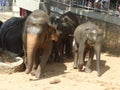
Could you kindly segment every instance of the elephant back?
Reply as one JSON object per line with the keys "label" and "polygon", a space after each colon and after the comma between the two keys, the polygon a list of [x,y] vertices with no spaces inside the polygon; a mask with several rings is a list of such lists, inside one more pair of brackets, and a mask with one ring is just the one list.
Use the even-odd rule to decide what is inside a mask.
{"label": "elephant back", "polygon": [[5,23],[1,25],[0,32],[0,48],[2,48],[2,44],[1,46],[2,43],[1,40],[4,36],[7,31],[8,31],[8,27],[10,27],[14,22],[15,21],[18,19],[15,17],[13,17],[11,18],[4,22]]}
{"label": "elephant back", "polygon": [[10,51],[18,54],[21,53],[22,49],[22,42],[21,38],[22,40],[22,35],[24,23],[26,19],[26,18],[13,17],[11,18],[4,22],[5,23],[1,26],[0,33],[0,45],[2,49],[9,50]]}
{"label": "elephant back", "polygon": [[85,31],[90,30],[94,30],[94,29],[100,32],[101,34],[102,32],[101,28],[100,30],[98,26],[93,23],[89,21],[88,22],[81,24],[76,28],[74,34],[76,33]]}

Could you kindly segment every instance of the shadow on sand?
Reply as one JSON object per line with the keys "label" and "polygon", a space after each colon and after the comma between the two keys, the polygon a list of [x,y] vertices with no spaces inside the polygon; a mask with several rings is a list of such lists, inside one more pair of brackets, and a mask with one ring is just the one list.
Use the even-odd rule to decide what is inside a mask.
{"label": "shadow on sand", "polygon": [[[100,64],[101,72],[101,76],[111,68],[107,65],[106,64],[106,60],[100,60]],[[96,64],[96,60],[93,60],[91,68],[94,72],[94,70],[97,71]]]}
{"label": "shadow on sand", "polygon": [[[66,69],[67,71],[67,66],[62,62],[57,62],[59,63],[54,62],[52,63],[48,63],[46,67],[45,74],[46,72],[45,76],[39,79],[33,79],[29,81],[34,81],[42,79],[44,79],[56,76],[62,75],[67,73],[71,73],[69,72],[65,72]],[[106,60],[100,60],[101,74],[101,76],[111,68],[107,65],[106,64]],[[91,68],[92,70],[97,72],[96,67],[96,60],[93,60]],[[66,62],[71,62],[74,60],[70,59],[72,60],[66,60]]]}
{"label": "shadow on sand", "polygon": [[[40,78],[41,79],[33,78],[35,79],[30,79],[30,81],[35,81],[48,78],[61,75],[66,73],[67,72],[63,72],[67,69],[67,67],[64,63],[60,62],[57,63],[55,62],[51,63],[48,63],[46,67],[45,74],[45,76]],[[35,77],[35,76],[34,75],[34,77]]]}

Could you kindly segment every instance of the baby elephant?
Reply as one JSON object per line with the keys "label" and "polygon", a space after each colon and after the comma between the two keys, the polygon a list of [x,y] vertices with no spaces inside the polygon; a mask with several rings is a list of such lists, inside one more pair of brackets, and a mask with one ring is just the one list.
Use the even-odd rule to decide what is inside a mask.
{"label": "baby elephant", "polygon": [[84,60],[87,52],[89,52],[89,58],[86,64],[85,72],[91,72],[90,65],[91,67],[91,61],[93,60],[94,54],[94,53],[96,54],[97,66],[98,76],[100,76],[101,75],[100,70],[100,55],[101,51],[102,37],[102,30],[99,29],[96,25],[91,22],[87,22],[83,24],[78,26],[75,30],[74,34],[75,44],[75,51],[74,64],[74,68],[78,68],[80,72],[82,69],[84,64]]}

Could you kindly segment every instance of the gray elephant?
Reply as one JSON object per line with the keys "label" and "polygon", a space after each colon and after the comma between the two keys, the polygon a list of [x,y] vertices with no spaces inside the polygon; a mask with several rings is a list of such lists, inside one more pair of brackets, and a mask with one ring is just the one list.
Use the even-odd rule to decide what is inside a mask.
{"label": "gray elephant", "polygon": [[97,66],[98,76],[100,76],[101,75],[100,70],[100,63],[101,49],[102,39],[103,41],[102,36],[103,34],[101,29],[99,29],[96,25],[91,22],[86,22],[86,23],[79,25],[75,30],[74,34],[75,44],[75,48],[74,46],[75,50],[74,64],[74,68],[78,68],[80,72],[81,71],[82,71],[84,63],[85,63],[85,57],[87,52],[89,52],[89,58],[86,64],[85,72],[91,72],[92,70],[90,69],[91,63],[93,59],[94,55],[94,53],[96,54]]}
{"label": "gray elephant", "polygon": [[16,17],[12,17],[10,18],[3,23],[0,29],[0,47],[3,52],[5,50],[10,51],[14,53],[18,54],[18,56],[23,56],[24,54],[23,50],[22,35],[23,31],[24,23],[26,19],[27,18]]}
{"label": "gray elephant", "polygon": [[[53,51],[51,55],[52,57],[53,55],[55,59],[54,60],[55,61],[62,61],[64,60],[64,56],[66,56],[68,58],[73,58],[72,46],[73,38],[73,34],[75,29],[79,24],[79,19],[77,15],[69,11],[70,12],[67,12],[63,14],[58,18],[56,19],[57,18],[52,18],[52,23],[55,23],[57,27],[57,29],[58,41],[56,42],[54,42],[54,46]],[[53,60],[53,58],[51,59]]]}
{"label": "gray elephant", "polygon": [[50,54],[52,49],[52,40],[57,40],[57,37],[56,30],[50,23],[50,19],[48,15],[48,14],[41,10],[36,10],[32,12],[28,17],[25,22],[25,25],[23,35],[23,42],[24,46],[25,60],[26,70],[26,74],[29,74],[31,71],[31,74],[37,76],[35,77],[39,78],[44,75],[44,70]]}

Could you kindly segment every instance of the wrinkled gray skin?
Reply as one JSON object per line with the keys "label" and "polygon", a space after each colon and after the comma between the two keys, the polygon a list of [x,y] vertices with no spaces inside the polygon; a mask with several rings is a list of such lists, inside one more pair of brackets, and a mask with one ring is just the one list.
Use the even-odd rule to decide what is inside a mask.
{"label": "wrinkled gray skin", "polygon": [[89,58],[86,64],[85,72],[91,72],[92,70],[90,68],[94,55],[94,53],[96,54],[97,66],[98,76],[100,76],[101,75],[100,70],[100,59],[102,39],[102,32],[96,25],[91,22],[86,22],[88,23],[85,23],[81,25],[80,25],[76,28],[74,33],[75,45],[74,47],[75,49],[74,65],[74,68],[78,68],[80,72],[81,71],[82,71],[83,66],[85,62],[84,61],[85,57],[87,52],[89,52]]}
{"label": "wrinkled gray skin", "polygon": [[51,54],[52,57],[53,55],[55,59],[53,59],[53,57],[50,59],[58,62],[60,62],[64,60],[64,56],[66,56],[68,58],[73,58],[72,46],[73,38],[73,34],[75,29],[79,24],[79,19],[77,15],[69,11],[70,12],[67,12],[63,14],[58,18],[60,19],[53,18],[53,16],[51,22],[56,24],[57,28],[58,41],[56,42],[54,42],[54,46],[52,50],[53,50]]}
{"label": "wrinkled gray skin", "polygon": [[54,28],[50,25],[49,24],[49,16],[44,11],[40,10],[36,10],[32,12],[29,16],[25,22],[25,25],[23,35],[23,40],[24,48],[25,58],[26,70],[26,74],[29,74],[31,71],[31,74],[36,76],[38,78],[42,77],[44,74],[44,70],[50,54],[52,49],[52,44],[53,36],[57,34],[56,33],[55,28]]}

